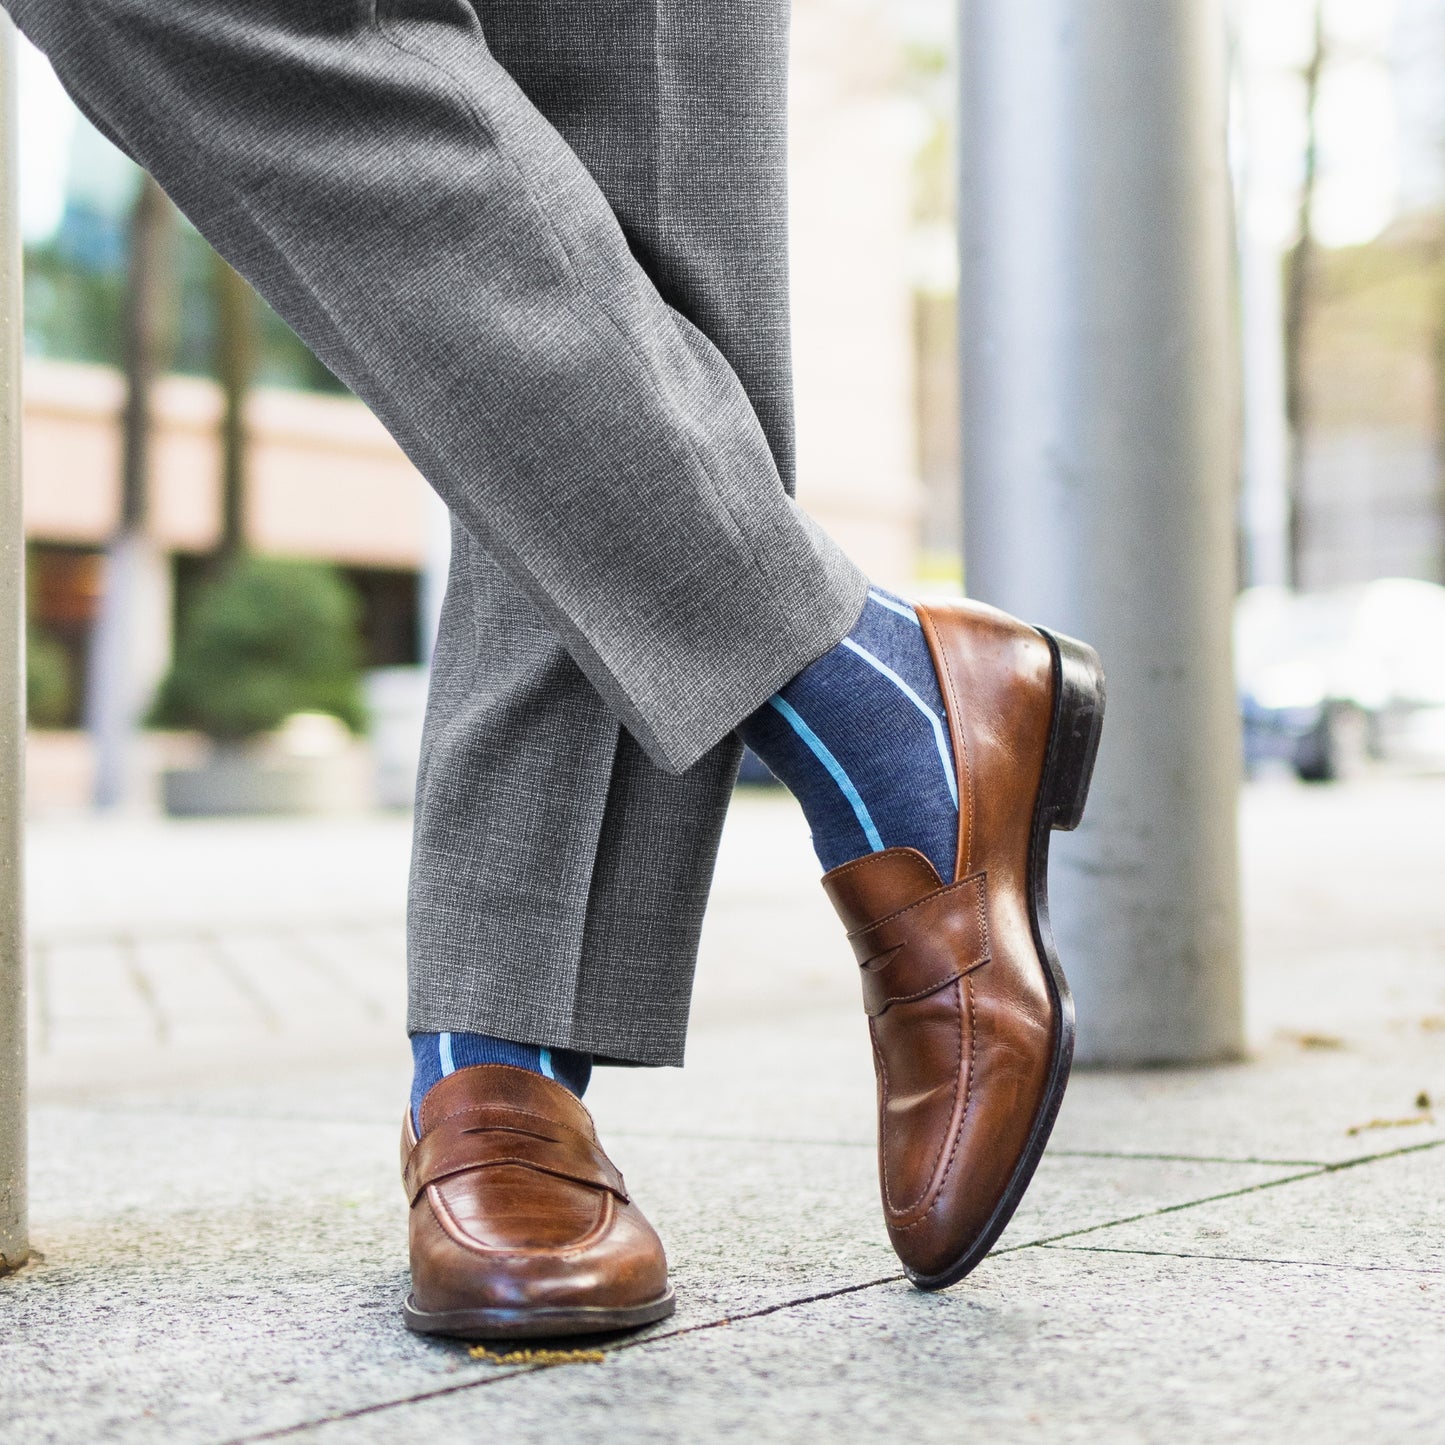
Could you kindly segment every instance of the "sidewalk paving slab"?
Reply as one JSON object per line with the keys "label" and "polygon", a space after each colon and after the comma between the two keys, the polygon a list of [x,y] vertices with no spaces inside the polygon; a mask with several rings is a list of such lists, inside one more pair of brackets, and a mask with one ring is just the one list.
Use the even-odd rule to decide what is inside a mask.
{"label": "sidewalk paving slab", "polygon": [[[1374,1054],[1275,1047],[1247,1064],[1175,1071],[1077,1072],[1059,1117],[1051,1146],[1058,1151],[1133,1154],[1183,1153],[1199,1157],[1336,1162],[1373,1155],[1401,1144],[1445,1139],[1445,1039],[1432,1039]],[[1422,1093],[1432,1102],[1425,1108],[1418,1104]]]}
{"label": "sidewalk paving slab", "polygon": [[605,1361],[505,1374],[470,1390],[295,1432],[307,1445],[426,1438],[433,1445],[464,1445],[483,1436],[528,1445],[554,1441],[562,1425],[570,1438],[646,1442],[705,1441],[818,1442],[883,1440],[1025,1442],[1062,1440],[1182,1445],[1308,1440],[1317,1445],[1377,1440],[1437,1442],[1442,1438],[1437,1358],[1442,1287],[1406,1273],[1383,1273],[1363,1296],[1345,1272],[1312,1266],[1093,1256],[1032,1248],[986,1261],[966,1288],[927,1297],[895,1283],[615,1351]]}
{"label": "sidewalk paving slab", "polygon": [[[461,1370],[486,1375],[458,1347],[415,1339],[401,1329],[397,1309],[405,1288],[404,1205],[389,1156],[396,1130],[385,1125],[117,1108],[45,1110],[37,1115],[36,1210],[50,1224],[39,1244],[48,1257],[6,1284],[6,1369],[33,1382],[9,1423],[27,1439],[58,1439],[101,1429],[107,1438],[219,1440],[434,1389]],[[669,1245],[681,1307],[664,1332],[707,1326],[899,1273],[879,1222],[872,1150],[853,1145],[669,1139],[633,1133],[614,1152]],[[1282,1176],[1280,1169],[1181,1161],[1049,1160],[1002,1247],[1163,1208]]]}
{"label": "sidewalk paving slab", "polygon": [[[57,828],[40,839],[36,877],[50,1036],[37,1056],[32,1221],[44,1259],[0,1284],[0,1441],[48,1441],[451,1440],[944,1440],[1256,1441],[1445,1440],[1445,1311],[1437,1243],[1445,1226],[1445,968],[1441,782],[1250,793],[1244,809],[1253,1058],[1221,1069],[1077,1073],[1034,1187],[991,1259],[954,1291],[925,1297],[901,1282],[877,1212],[872,1068],[852,970],[821,896],[796,814],[784,798],[745,799],[729,826],[699,981],[694,1035],[686,1071],[599,1070],[588,1097],[611,1151],[668,1243],[679,1314],[632,1339],[606,1342],[606,1363],[500,1367],[401,1328],[406,1236],[395,1154],[409,1061],[401,1030],[400,904],[404,821],[363,819],[354,827]],[[93,874],[127,838],[114,870],[66,914],[67,858]],[[189,892],[170,900],[161,875],[171,866]],[[151,980],[158,1013],[125,969]],[[332,1010],[323,967],[341,971]]]}
{"label": "sidewalk paving slab", "polygon": [[[1399,1145],[1398,1153],[1292,1180],[1286,1184],[1106,1228],[1063,1242],[1074,1247],[1255,1261],[1314,1263],[1350,1270],[1405,1270],[1436,1275],[1445,1292],[1445,1142]],[[1445,1353],[1438,1360],[1445,1383]]]}

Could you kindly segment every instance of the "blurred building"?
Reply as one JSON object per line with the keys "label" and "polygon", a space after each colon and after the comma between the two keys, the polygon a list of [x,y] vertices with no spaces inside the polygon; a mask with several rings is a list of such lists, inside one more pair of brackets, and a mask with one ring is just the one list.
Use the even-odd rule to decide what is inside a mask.
{"label": "blurred building", "polygon": [[1316,258],[1303,365],[1308,421],[1303,444],[1299,527],[1299,585],[1309,589],[1393,576],[1445,582],[1445,459],[1442,455],[1441,426],[1445,413],[1445,219],[1437,210],[1402,219],[1369,244],[1324,252]]}
{"label": "blurred building", "polygon": [[799,0],[794,4],[790,109],[791,265],[800,498],[872,577],[893,587],[910,588],[918,572],[923,508],[916,395],[912,242],[914,219],[913,161],[921,139],[902,91],[904,54],[889,8],[877,0]]}
{"label": "blurred building", "polygon": [[[1235,64],[1232,144],[1240,231],[1246,436],[1243,460],[1243,576],[1246,581],[1278,583],[1290,575],[1307,590],[1389,576],[1445,581],[1445,458],[1442,454],[1442,344],[1445,322],[1445,0],[1235,0],[1231,6]],[[1294,363],[1301,422],[1293,446],[1285,417],[1288,369]],[[1284,343],[1292,305],[1299,345],[1291,357]],[[1290,535],[1289,504],[1293,488],[1294,528]]]}
{"label": "blurred building", "polygon": [[[427,488],[367,409],[347,398],[261,389],[250,404],[251,469],[247,497],[247,529],[251,545],[262,552],[323,558],[339,564],[361,599],[367,660],[371,666],[403,665],[419,661],[419,580],[434,514]],[[31,571],[31,621],[66,646],[79,677],[104,582],[103,548],[118,526],[122,388],[121,375],[111,368],[33,359],[26,366],[23,435],[26,471],[25,520]],[[154,543],[171,559],[172,616],[180,610],[220,534],[220,392],[213,382],[173,376],[162,383],[156,396],[148,526]]]}
{"label": "blurred building", "polygon": [[[1445,0],[1395,0],[1390,8],[1336,2],[1325,8],[1325,79],[1334,89],[1320,92],[1337,114],[1321,116],[1320,140],[1334,152],[1336,188],[1349,170],[1381,177],[1387,206],[1367,237],[1337,237],[1314,257],[1301,358],[1306,424],[1302,447],[1299,510],[1299,582],[1308,589],[1395,575],[1445,583],[1445,186]],[[1351,110],[1351,86],[1360,96]]]}

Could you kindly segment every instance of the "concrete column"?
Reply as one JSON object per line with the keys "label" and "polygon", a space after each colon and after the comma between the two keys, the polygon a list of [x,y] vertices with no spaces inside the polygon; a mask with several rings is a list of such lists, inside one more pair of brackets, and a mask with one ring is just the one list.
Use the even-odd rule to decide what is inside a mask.
{"label": "concrete column", "polygon": [[24,671],[24,545],[20,499],[20,366],[22,331],[15,151],[16,81],[13,29],[8,18],[0,14],[0,1274],[19,1265],[27,1257],[26,1176],[25,958],[23,921]]}
{"label": "concrete column", "polygon": [[1235,828],[1239,748],[1230,659],[1238,418],[1225,117],[1224,32],[1217,0],[963,0],[960,237],[966,586],[971,595],[1093,643],[1108,670],[1108,718],[1087,816],[1078,835],[1054,835],[1051,899],[1060,950],[1078,999],[1080,1059],[1117,1065],[1227,1058],[1242,1047]]}

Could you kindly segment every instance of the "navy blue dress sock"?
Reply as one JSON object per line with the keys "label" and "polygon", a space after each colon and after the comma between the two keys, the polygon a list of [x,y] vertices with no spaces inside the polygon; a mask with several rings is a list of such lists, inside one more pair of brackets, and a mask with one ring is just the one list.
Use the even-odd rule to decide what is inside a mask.
{"label": "navy blue dress sock", "polygon": [[414,1062],[414,1073],[411,1097],[413,1122],[419,1130],[420,1104],[426,1093],[443,1078],[460,1068],[482,1064],[505,1064],[530,1070],[556,1080],[580,1098],[586,1090],[592,1072],[592,1056],[585,1053],[520,1044],[481,1034],[467,1032],[413,1033],[411,1040]]}
{"label": "navy blue dress sock", "polygon": [[799,801],[811,829],[814,848],[825,871],[888,846],[910,846],[928,857],[945,883],[953,882],[959,814],[956,772],[943,701],[921,625],[911,605],[880,589],[872,587],[856,627],[840,644],[803,670],[740,726],[741,736]]}

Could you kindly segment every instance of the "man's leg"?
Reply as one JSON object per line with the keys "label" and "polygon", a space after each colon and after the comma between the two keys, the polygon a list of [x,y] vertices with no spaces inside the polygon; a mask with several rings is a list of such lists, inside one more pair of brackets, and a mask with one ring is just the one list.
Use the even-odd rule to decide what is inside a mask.
{"label": "man's leg", "polygon": [[580,7],[549,0],[473,0],[491,51],[588,169],[613,209],[630,248],[664,298],[715,344],[741,382],[769,444],[778,475],[790,495],[795,483],[788,289],[787,190],[787,100],[790,0],[598,0]]}
{"label": "man's leg", "polygon": [[861,608],[865,580],[784,493],[765,433],[739,379],[714,345],[657,292],[589,171],[491,54],[473,8],[455,0],[213,0],[7,0],[10,10],[91,114],[159,179],[196,225],[387,425],[464,525],[531,598],[613,713],[663,767],[689,767],[790,677],[840,639]]}
{"label": "man's leg", "polygon": [[[681,776],[658,769],[607,713],[536,611],[481,548],[459,535],[434,686],[418,806],[411,907],[411,1026],[415,1032],[466,1029],[648,1064],[681,1062],[697,939],[738,744],[730,738]],[[578,9],[547,0],[489,0],[476,4],[489,49],[585,164],[618,217],[631,248],[668,302],[706,333],[733,367],[764,427],[782,484],[791,492],[793,452],[787,293],[786,160],[787,0],[710,8],[619,0]],[[529,806],[508,811],[505,837],[496,826],[498,797],[519,797]],[[515,726],[522,698],[536,708],[536,726]],[[479,663],[475,637],[492,639]]]}
{"label": "man's leg", "polygon": [[737,744],[730,738],[680,777],[657,768],[619,725],[558,642],[533,604],[459,526],[434,663],[417,797],[408,920],[409,1028],[413,1034],[464,1031],[640,1064],[681,1064],[696,946],[718,836],[735,766]]}
{"label": "man's leg", "polygon": [[[737,750],[730,724],[841,633],[861,605],[863,580],[787,502],[783,474],[791,471],[782,272],[782,34],[750,15],[737,33],[772,53],[731,73],[733,117],[747,136],[761,123],[770,175],[717,166],[707,230],[690,239],[675,201],[695,127],[624,140],[632,155],[667,160],[652,172],[623,164],[624,234],[575,157],[504,79],[465,13],[435,11],[388,29],[392,15],[308,12],[299,26],[260,4],[239,19],[126,0],[57,13],[34,0],[18,9],[96,121],[159,176],[203,230],[391,425],[463,522],[427,735],[414,909],[434,954],[509,944],[511,972],[491,970],[490,1019],[510,980],[530,980],[505,1005],[531,1038],[584,1021],[596,1048],[627,1059],[677,1057],[702,896]],[[476,1068],[442,1079],[420,1108],[407,1148],[417,1328],[508,1334],[639,1324],[670,1306],[661,1251],[562,1091],[525,1071]],[[612,93],[677,108],[687,86],[716,103],[716,50],[687,76],[657,66],[670,52],[653,15],[626,29],[631,58],[653,66]],[[716,241],[752,207],[773,218],[772,246]],[[670,301],[731,340],[750,387]],[[464,884],[492,856],[507,867],[480,910]],[[750,679],[714,687],[722,652],[747,653]],[[618,726],[620,716],[659,762],[675,769],[701,755],[686,779],[668,778]],[[673,964],[661,978],[634,949],[639,940]],[[545,990],[557,954],[575,987]],[[652,263],[668,301],[650,284],[629,247]],[[631,1015],[631,1034],[619,1042],[610,1017]],[[589,129],[575,107],[567,117],[580,144]],[[708,521],[692,531],[675,525],[695,509]],[[613,147],[596,131],[599,174]],[[557,931],[559,896],[573,913]]]}
{"label": "man's leg", "polygon": [[[714,345],[665,303],[629,254],[612,211],[571,150],[497,68],[466,11],[437,0],[399,20],[354,0],[290,19],[270,0],[219,15],[164,0],[91,0],[74,11],[53,0],[11,0],[102,124],[156,170],[209,235],[390,424],[459,517],[531,599],[612,711],[657,761],[681,770],[741,723],[801,798],[830,873],[825,881],[855,944],[879,1063],[882,1173],[889,1230],[912,1278],[925,1288],[949,1284],[974,1266],[1007,1221],[1034,1171],[1067,1081],[1073,1023],[1043,901],[1049,829],[1078,823],[1098,738],[1103,683],[1090,650],[979,607],[918,608],[877,593],[859,619],[866,583],[788,504],[747,393]],[[533,1333],[638,1324],[671,1308],[661,1251],[567,1090],[526,1070],[477,1067],[441,1080],[406,1129],[414,1278],[427,1281],[429,1305],[410,1307],[414,1327],[443,1332]],[[473,276],[457,260],[494,265]]]}

